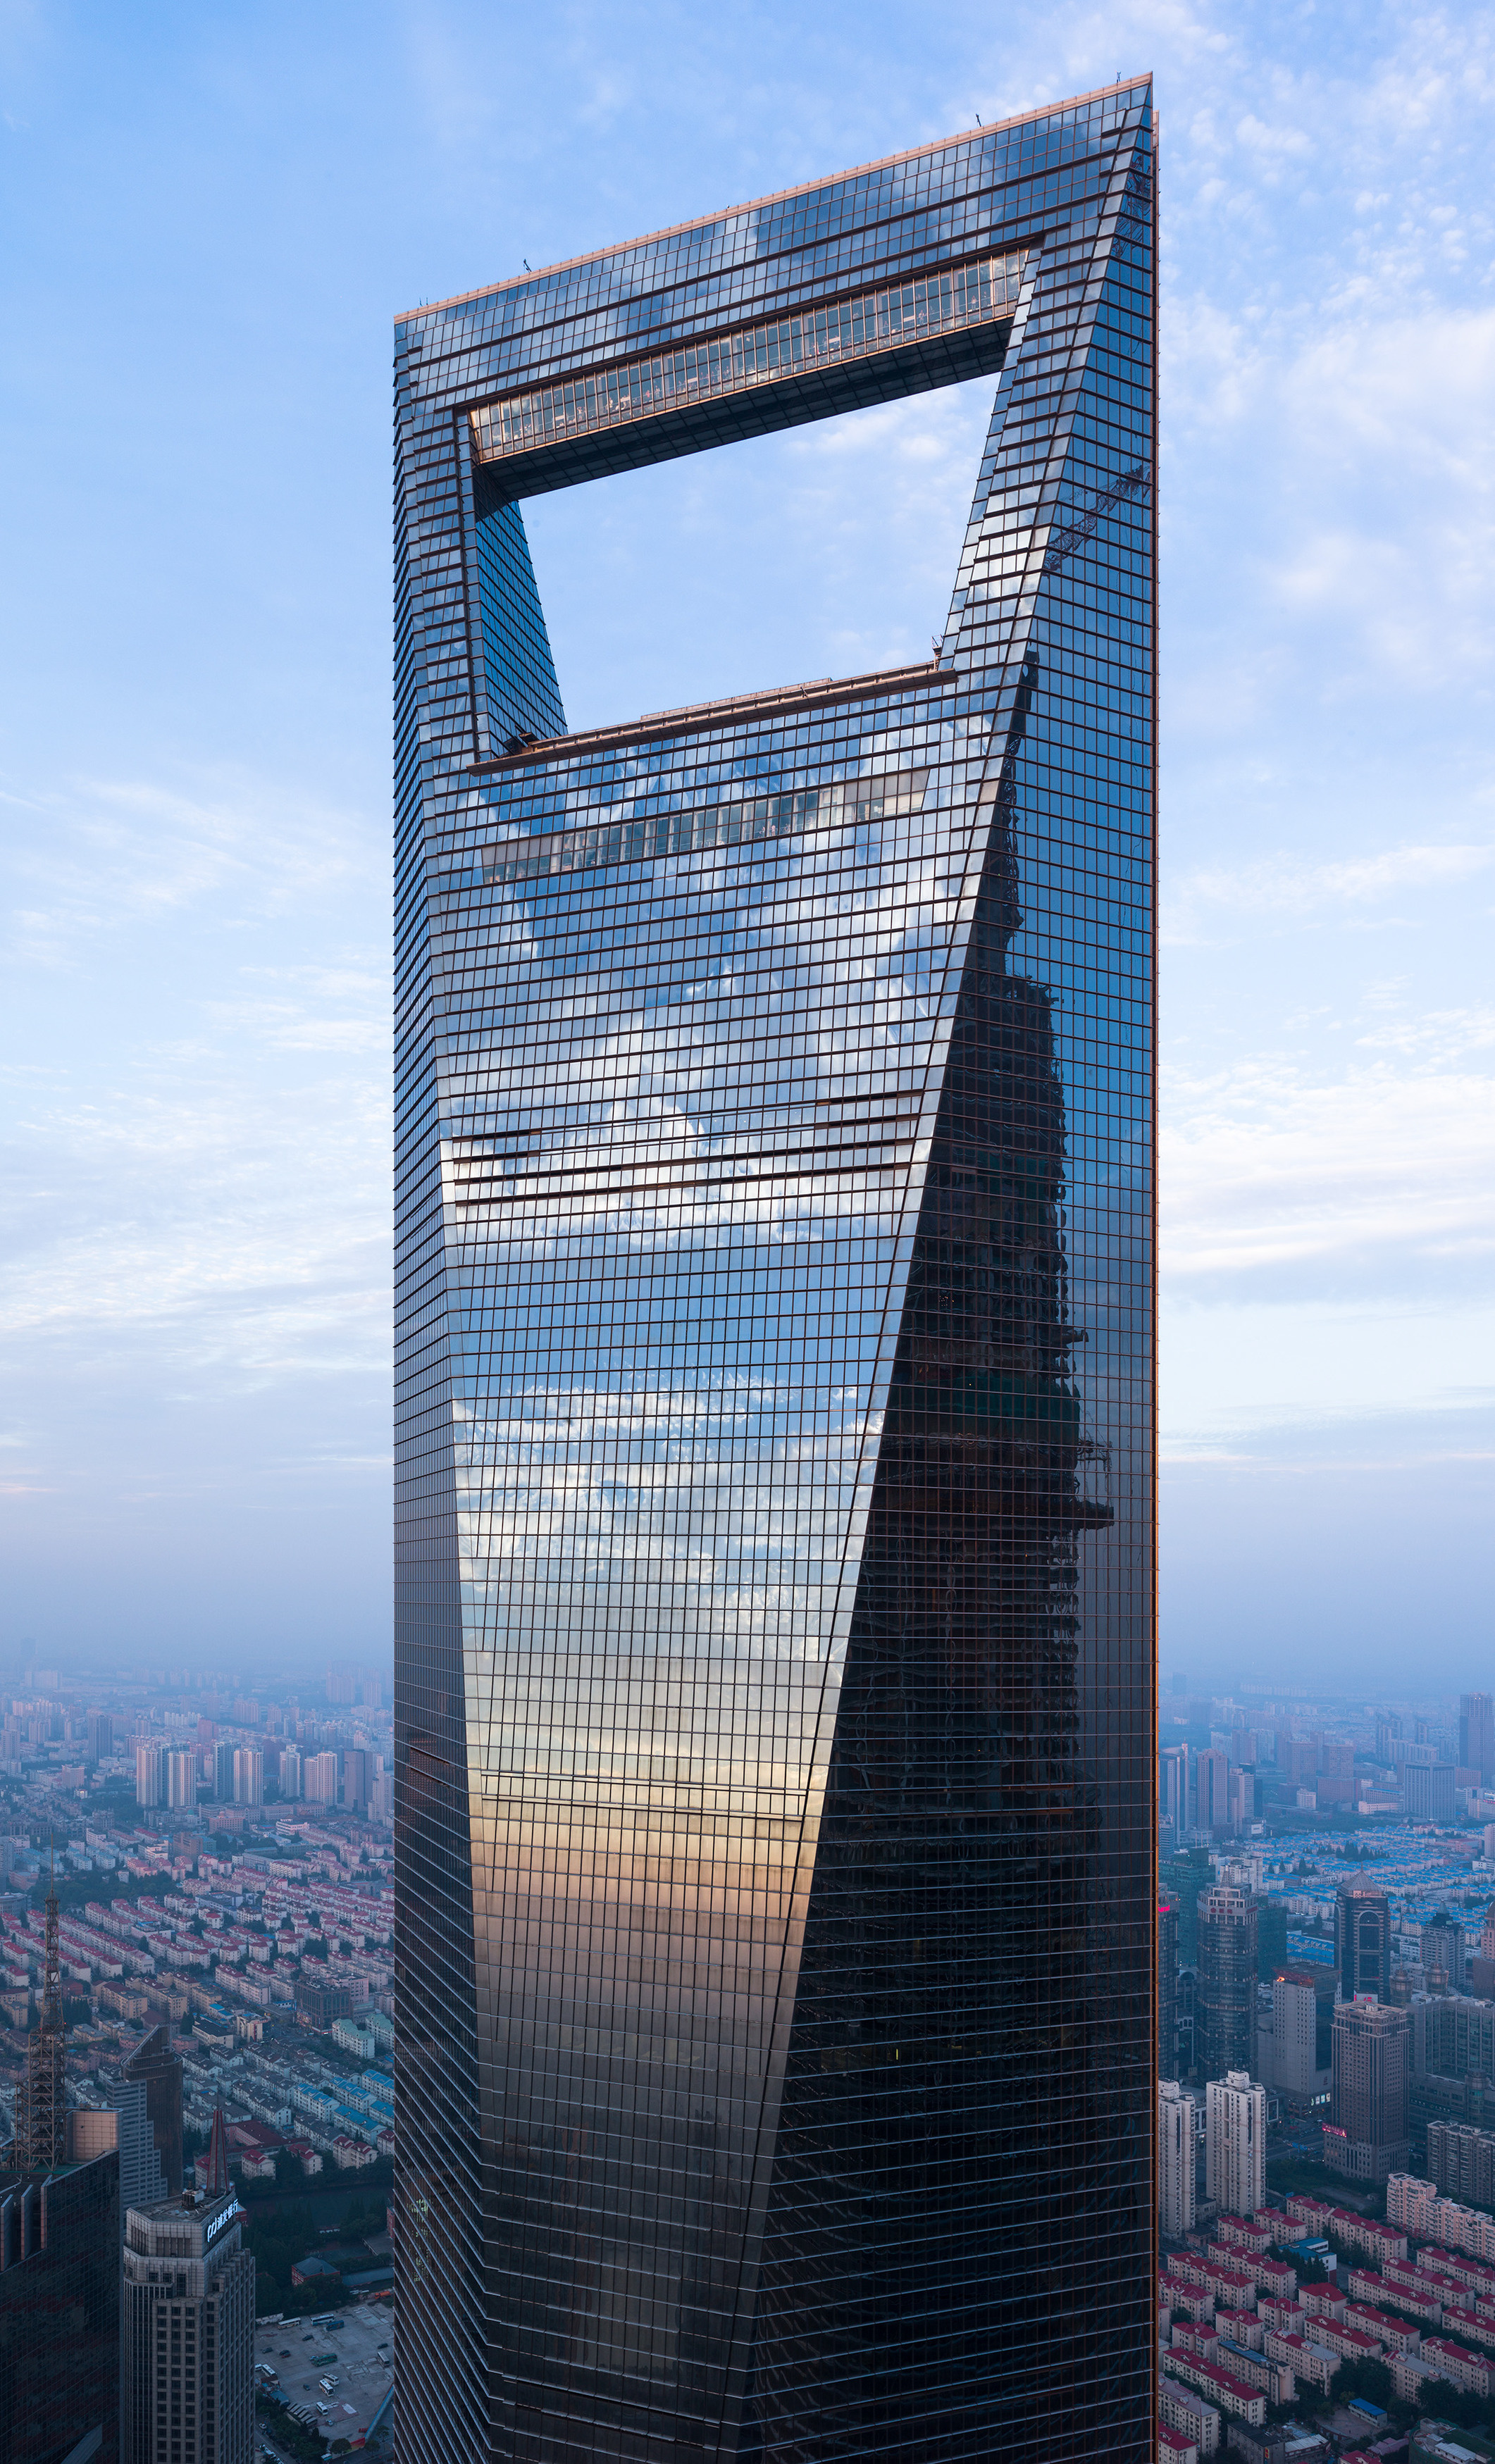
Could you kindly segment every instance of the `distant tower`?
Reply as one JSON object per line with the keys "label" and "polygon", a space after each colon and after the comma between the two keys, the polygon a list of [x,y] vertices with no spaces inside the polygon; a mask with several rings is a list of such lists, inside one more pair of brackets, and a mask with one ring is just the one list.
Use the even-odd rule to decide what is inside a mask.
{"label": "distant tower", "polygon": [[1207,2082],[1206,2155],[1208,2197],[1225,2211],[1244,2215],[1254,2214],[1264,2204],[1265,2093],[1244,2071],[1231,2071],[1224,2079]]}
{"label": "distant tower", "polygon": [[45,1966],[40,2023],[28,2040],[26,2075],[18,2102],[16,2135],[18,2167],[24,2170],[50,2170],[68,2160],[68,2111],[65,2091],[65,2029],[61,2002],[57,1899],[53,1873],[46,1903]]}
{"label": "distant tower", "polygon": [[1459,1762],[1461,1766],[1477,1771],[1482,1782],[1487,1784],[1495,1773],[1495,1714],[1488,1693],[1470,1693],[1460,1696]]}
{"label": "distant tower", "polygon": [[1386,1895],[1371,1884],[1357,1881],[1337,1891],[1335,1906],[1335,1959],[1341,1997],[1346,2003],[1366,1992],[1383,2000],[1389,1992],[1391,1973],[1391,1909]]}
{"label": "distant tower", "polygon": [[1177,2040],[1178,2029],[1178,1913],[1176,1903],[1160,1901],[1157,1913],[1158,1972],[1157,1984],[1157,2077],[1163,2080],[1178,2079]]}
{"label": "distant tower", "polygon": [[[1344,2134],[1342,2153],[1332,2160],[1359,2179],[1384,2182],[1390,2171],[1404,2169],[1408,2159],[1407,2113],[1410,2032],[1407,2012],[1365,1996],[1336,2008],[1333,2020],[1332,2084],[1333,2129]],[[1330,2134],[1326,2133],[1326,2157],[1330,2158]]]}
{"label": "distant tower", "polygon": [[1258,1908],[1251,1893],[1231,1883],[1220,1883],[1199,1896],[1198,1906],[1198,2042],[1199,2067],[1206,2081],[1233,2071],[1251,2072],[1254,2055],[1254,2021],[1258,1974]]}
{"label": "distant tower", "polygon": [[164,2202],[126,2211],[121,2291],[121,2464],[251,2464],[253,2453],[253,2390],[254,2260],[242,2246],[242,2211],[232,2192]]}
{"label": "distant tower", "polygon": [[1196,2214],[1197,2103],[1174,2079],[1162,2079],[1158,2084],[1157,2133],[1157,2170],[1159,2227],[1165,2237],[1180,2238],[1193,2229]]}
{"label": "distant tower", "polygon": [[209,2145],[207,2189],[209,2197],[216,2198],[227,2194],[231,2187],[227,2147],[225,2115],[220,2103],[214,2109]]}
{"label": "distant tower", "polygon": [[159,2026],[148,2035],[125,2066],[125,2079],[144,2083],[147,2113],[168,2195],[179,2195],[183,2187],[183,2064],[171,2052],[167,2029]]}

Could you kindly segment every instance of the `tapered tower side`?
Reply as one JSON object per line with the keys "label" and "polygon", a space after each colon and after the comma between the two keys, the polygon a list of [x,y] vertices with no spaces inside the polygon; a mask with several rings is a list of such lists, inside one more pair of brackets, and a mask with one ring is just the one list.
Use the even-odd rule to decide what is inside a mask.
{"label": "tapered tower side", "polygon": [[[803,2458],[1135,2455],[1151,2447],[1153,349],[1150,92],[1140,83],[427,313],[403,327],[400,430],[402,599],[400,1889],[402,2443],[409,2457]],[[515,495],[970,373],[1002,374],[943,650],[928,668],[567,738]]]}

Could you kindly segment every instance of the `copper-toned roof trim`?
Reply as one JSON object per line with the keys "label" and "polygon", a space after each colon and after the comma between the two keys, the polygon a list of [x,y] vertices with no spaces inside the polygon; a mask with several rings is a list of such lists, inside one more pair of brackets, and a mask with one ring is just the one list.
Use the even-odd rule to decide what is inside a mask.
{"label": "copper-toned roof trim", "polygon": [[748,200],[504,279],[397,313],[396,324],[423,318],[474,299],[495,297],[511,289],[523,289],[556,273],[658,244],[664,240],[799,195],[809,194],[879,170],[1031,121],[1047,119],[1130,89],[1151,87],[1151,72],[1122,78],[1084,94],[1011,115],[1007,119],[962,131]]}

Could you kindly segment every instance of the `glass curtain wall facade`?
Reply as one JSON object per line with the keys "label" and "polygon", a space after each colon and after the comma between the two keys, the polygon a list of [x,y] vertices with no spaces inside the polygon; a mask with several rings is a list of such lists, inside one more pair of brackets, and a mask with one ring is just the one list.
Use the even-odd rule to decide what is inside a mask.
{"label": "glass curtain wall facade", "polygon": [[[1153,1727],[1154,191],[1152,89],[1138,81],[403,318],[397,329],[398,1390],[397,1395],[397,2440],[404,2463],[775,2460],[1145,2457],[1152,2438],[1155,1743]],[[983,373],[996,399],[944,637],[929,663],[568,735],[522,524],[525,495]]]}

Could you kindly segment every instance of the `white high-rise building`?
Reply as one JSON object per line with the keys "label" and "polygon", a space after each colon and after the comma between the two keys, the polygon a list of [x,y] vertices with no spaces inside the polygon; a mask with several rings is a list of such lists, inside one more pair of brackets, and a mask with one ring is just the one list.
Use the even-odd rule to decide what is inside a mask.
{"label": "white high-rise building", "polygon": [[302,1793],[302,1758],[298,1750],[293,1748],[282,1749],[278,1780],[279,1793],[282,1800],[289,1801],[299,1799]]}
{"label": "white high-rise building", "polygon": [[130,2209],[126,2213],[121,2285],[121,2464],[252,2464],[253,2450],[253,2348],[254,2315],[254,2260],[241,2246],[243,2211],[232,2189]]}
{"label": "white high-rise building", "polygon": [[1208,2082],[1206,2096],[1206,2178],[1208,2198],[1225,2211],[1251,2215],[1264,2204],[1265,2093],[1244,2071],[1229,2071],[1223,2079]]}
{"label": "white high-rise building", "polygon": [[328,1804],[336,1804],[339,1793],[339,1757],[335,1751],[324,1751],[305,1759],[303,1766],[303,1787],[306,1799]]}
{"label": "white high-rise building", "polygon": [[166,1750],[161,1744],[139,1739],[136,1743],[136,1783],[137,1806],[143,1809],[158,1808],[165,1801]]}
{"label": "white high-rise building", "polygon": [[172,1809],[188,1809],[196,1806],[198,1779],[196,1751],[170,1750],[165,1757],[166,1771],[165,1803]]}
{"label": "white high-rise building", "polygon": [[264,1803],[263,1754],[259,1749],[241,1748],[234,1751],[234,1798],[236,1803],[256,1806]]}
{"label": "white high-rise building", "polygon": [[[1304,2112],[1328,2098],[1332,2078],[1329,2066],[1319,2067],[1317,2053],[1319,2012],[1315,1978],[1308,1969],[1280,1969],[1273,1981],[1273,2008],[1270,2083]],[[1268,2074],[1263,2065],[1264,2081]]]}
{"label": "white high-rise building", "polygon": [[1157,2147],[1157,2185],[1160,2232],[1168,2237],[1180,2238],[1193,2229],[1196,2214],[1197,2109],[1196,2100],[1173,2079],[1158,2081]]}

